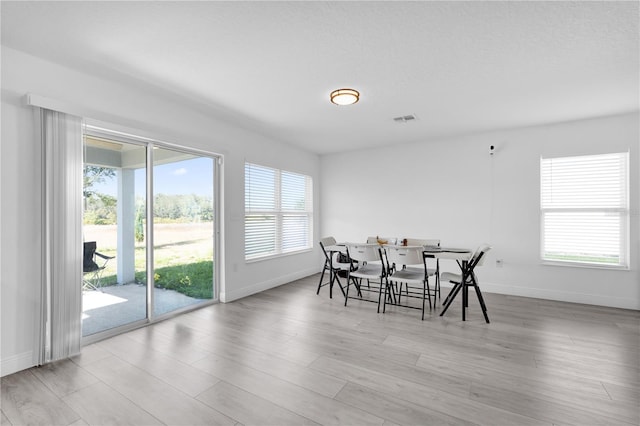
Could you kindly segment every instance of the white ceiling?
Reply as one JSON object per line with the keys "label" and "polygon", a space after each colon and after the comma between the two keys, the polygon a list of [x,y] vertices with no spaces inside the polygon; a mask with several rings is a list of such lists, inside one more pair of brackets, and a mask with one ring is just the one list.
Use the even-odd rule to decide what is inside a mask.
{"label": "white ceiling", "polygon": [[[178,94],[221,118],[321,154],[412,141],[427,141],[475,132],[571,120],[639,110],[639,47],[638,2],[455,2],[70,2],[1,2],[3,45],[111,79],[150,84]],[[329,92],[346,86],[361,91],[361,102],[342,108],[329,103]],[[392,118],[415,113],[419,120],[401,125]]]}

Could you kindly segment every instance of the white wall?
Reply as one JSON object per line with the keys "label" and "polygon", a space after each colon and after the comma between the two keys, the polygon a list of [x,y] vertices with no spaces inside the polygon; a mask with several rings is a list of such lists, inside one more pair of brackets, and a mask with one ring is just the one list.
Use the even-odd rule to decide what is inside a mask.
{"label": "white wall", "polygon": [[[24,105],[24,95],[31,93],[61,101],[77,108],[84,116],[114,124],[117,129],[157,139],[224,155],[224,262],[225,280],[222,284],[221,299],[229,301],[317,272],[320,266],[318,249],[290,257],[245,264],[244,256],[244,161],[248,161],[307,174],[314,179],[314,205],[319,206],[319,160],[318,156],[215,119],[210,109],[187,105],[179,98],[141,84],[108,81],[72,70],[2,46],[2,124],[0,152],[1,236],[2,269],[0,273],[1,305],[1,376],[34,365],[36,332],[35,313],[39,307],[41,268],[39,256],[41,243],[41,178],[40,167],[41,153],[35,137],[33,108]],[[317,241],[319,223],[316,214],[315,232]]]}
{"label": "white wall", "polygon": [[[363,241],[372,235],[440,239],[444,246],[475,247],[486,241],[494,247],[478,274],[485,291],[591,304],[640,309],[639,240],[640,233],[639,118],[636,113],[625,115],[476,135],[459,138],[323,156],[321,160],[321,235],[334,235],[339,240]],[[541,156],[567,156],[624,151],[630,150],[631,242],[631,271],[619,271],[541,265],[540,259],[539,186],[539,162]],[[504,259],[503,268],[496,268],[495,259]],[[494,155],[488,155],[491,144],[497,146]],[[457,266],[449,263],[447,269],[454,271]]]}

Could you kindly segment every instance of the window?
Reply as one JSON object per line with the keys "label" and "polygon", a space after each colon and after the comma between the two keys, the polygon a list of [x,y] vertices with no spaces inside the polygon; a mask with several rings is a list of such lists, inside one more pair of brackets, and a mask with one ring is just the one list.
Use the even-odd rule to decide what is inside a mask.
{"label": "window", "polygon": [[245,259],[250,260],[310,249],[312,245],[313,206],[312,201],[312,178],[304,175],[257,165],[245,162]]}
{"label": "window", "polygon": [[541,252],[542,260],[560,264],[628,268],[629,205],[628,196],[628,152],[611,154],[541,159]]}

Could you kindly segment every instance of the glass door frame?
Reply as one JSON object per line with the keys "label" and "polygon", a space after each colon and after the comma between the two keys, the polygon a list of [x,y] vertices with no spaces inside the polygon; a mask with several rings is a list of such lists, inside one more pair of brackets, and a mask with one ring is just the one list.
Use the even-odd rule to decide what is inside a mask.
{"label": "glass door frame", "polygon": [[[146,258],[146,318],[90,335],[82,338],[82,346],[86,345],[150,324],[190,311],[219,302],[221,271],[221,241],[222,217],[221,213],[222,173],[223,155],[212,152],[125,133],[96,126],[84,124],[83,135],[90,136],[146,147],[146,188],[145,192],[146,204],[145,244]],[[154,148],[164,148],[186,154],[211,158],[213,162],[213,225],[214,229],[213,238],[213,290],[212,298],[208,300],[156,316],[154,312],[155,297],[154,292],[154,222],[153,218],[154,206],[153,194]]]}

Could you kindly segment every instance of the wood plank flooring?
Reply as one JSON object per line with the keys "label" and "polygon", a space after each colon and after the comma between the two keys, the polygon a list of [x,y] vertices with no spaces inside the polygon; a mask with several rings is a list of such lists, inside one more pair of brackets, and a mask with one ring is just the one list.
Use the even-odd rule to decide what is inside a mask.
{"label": "wood plank flooring", "polygon": [[421,321],[419,311],[388,306],[386,314],[376,314],[376,304],[351,299],[347,308],[339,296],[329,299],[327,287],[315,295],[318,274],[235,302],[211,306],[85,347],[80,356],[2,378],[1,425],[318,425],[640,425],[640,312],[492,294],[485,295],[492,324],[485,324],[475,296],[471,295],[467,322],[462,322],[458,300],[442,318],[437,306]]}

